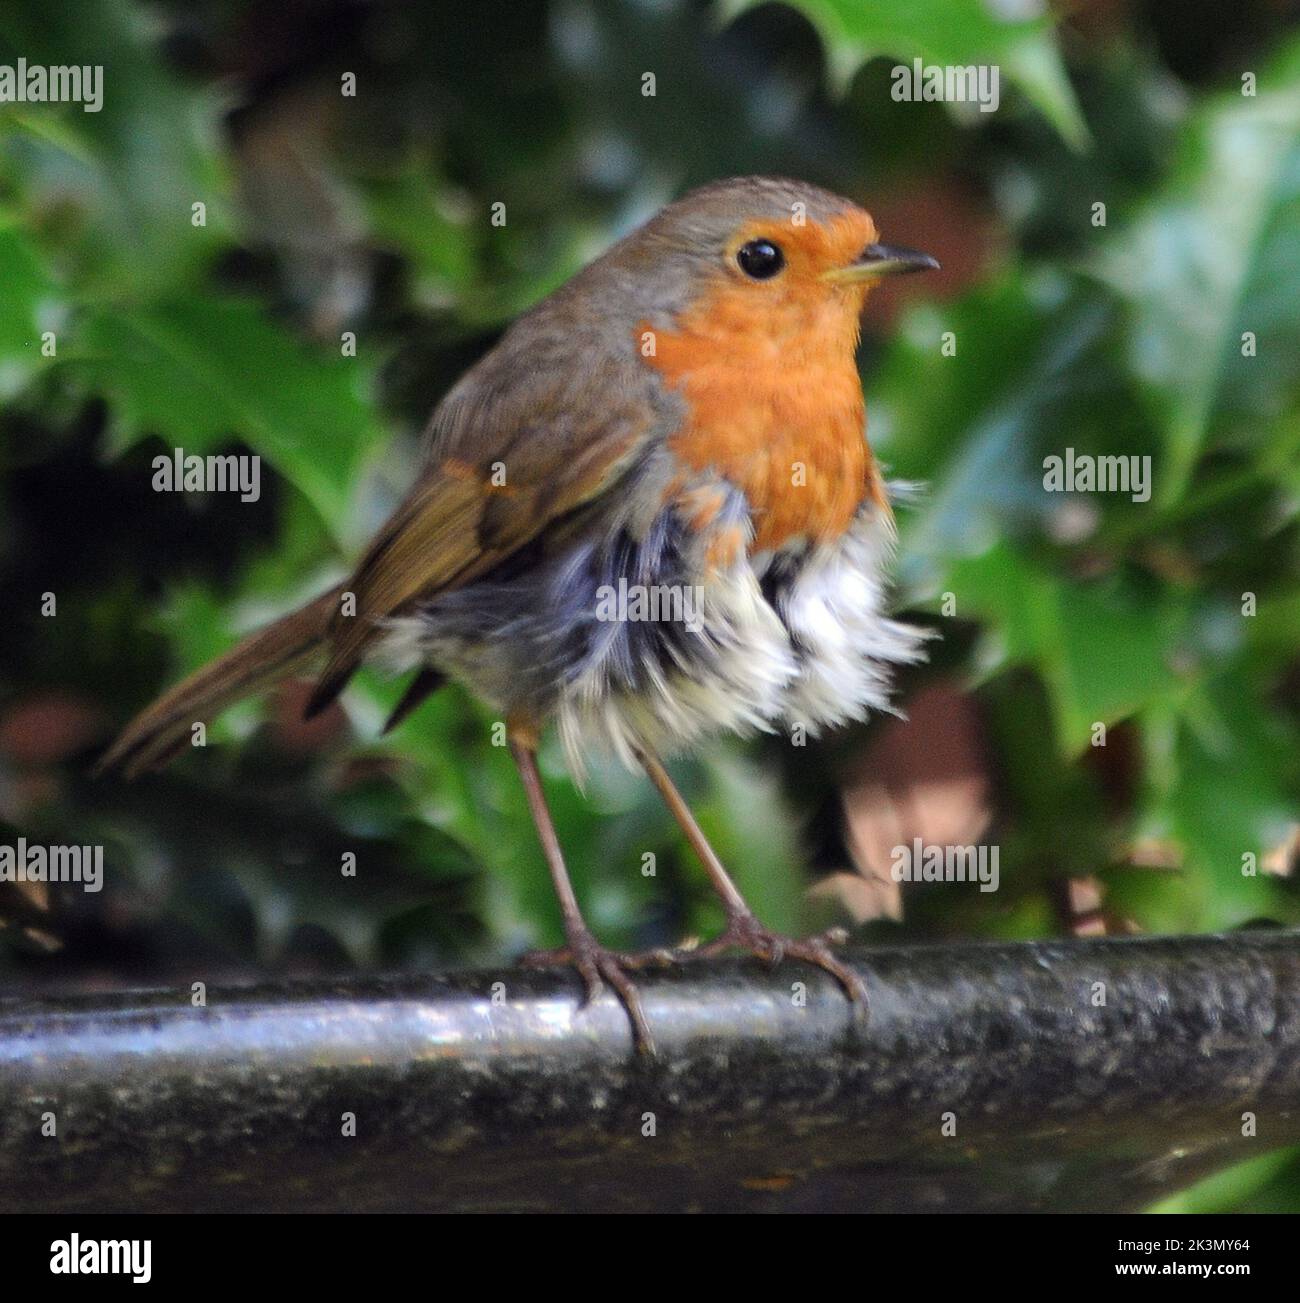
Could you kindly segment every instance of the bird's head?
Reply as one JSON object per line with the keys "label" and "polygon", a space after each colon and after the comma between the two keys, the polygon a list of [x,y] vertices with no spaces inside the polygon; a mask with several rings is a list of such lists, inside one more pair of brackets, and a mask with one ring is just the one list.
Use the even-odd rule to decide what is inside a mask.
{"label": "bird's head", "polygon": [[717,182],[695,191],[667,207],[619,247],[615,261],[639,280],[653,279],[652,306],[679,326],[688,318],[722,332],[760,333],[783,343],[811,329],[856,335],[858,319],[869,290],[885,276],[939,267],[934,257],[909,248],[882,243],[871,215],[851,202],[811,184],[778,178],[748,177]]}

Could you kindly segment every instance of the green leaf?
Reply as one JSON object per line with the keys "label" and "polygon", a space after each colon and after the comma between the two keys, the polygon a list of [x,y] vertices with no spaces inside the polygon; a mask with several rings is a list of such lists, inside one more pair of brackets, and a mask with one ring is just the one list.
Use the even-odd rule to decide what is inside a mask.
{"label": "green leaf", "polygon": [[[1213,679],[1198,685],[1176,704],[1170,703],[1148,713],[1143,722],[1149,786],[1144,798],[1143,828],[1150,836],[1172,839],[1183,851],[1184,871],[1199,928],[1220,930],[1263,918],[1296,921],[1296,906],[1277,879],[1262,872],[1263,857],[1287,838],[1298,816],[1295,799],[1300,738],[1293,723],[1280,713],[1268,711],[1255,694],[1247,660],[1236,660]],[[1243,873],[1243,856],[1254,856],[1254,873]]]}
{"label": "green leaf", "polygon": [[0,217],[0,342],[0,398],[11,397],[25,386],[42,363],[40,341],[41,331],[56,329],[61,315],[58,292],[53,276],[36,248],[19,229]]}
{"label": "green leaf", "polygon": [[457,298],[471,285],[477,269],[471,221],[439,187],[433,168],[426,160],[413,160],[395,174],[373,181],[366,188],[365,198],[372,231],[380,242],[391,244],[405,256],[416,273],[416,299],[437,306],[449,299]]}
{"label": "green leaf", "polygon": [[382,436],[369,397],[370,374],[361,360],[309,348],[274,322],[259,305],[248,300],[211,298],[200,302],[186,299],[148,308],[92,312],[84,332],[85,355],[76,368],[112,400],[118,452],[153,432],[188,453],[203,453],[239,437],[307,495],[331,530],[340,531],[348,515],[346,508],[367,458]]}
{"label": "green leaf", "polygon": [[[10,63],[20,54],[31,64],[71,64],[103,68],[103,99],[98,111],[86,112],[80,104],[6,106],[0,117],[0,177],[10,172],[35,225],[47,225],[51,213],[57,213],[67,252],[77,261],[79,291],[140,295],[151,290],[160,291],[203,263],[224,220],[225,176],[216,159],[222,102],[216,92],[185,85],[166,67],[153,20],[140,8],[115,0],[86,5],[53,1],[49,5],[9,8],[0,16],[0,61]],[[192,204],[205,204],[205,225],[194,226]]]}
{"label": "green leaf", "polygon": [[[1097,271],[1127,301],[1127,360],[1164,435],[1165,464],[1156,478],[1156,498],[1164,507],[1181,499],[1209,434],[1215,405],[1229,369],[1249,368],[1250,384],[1269,368],[1269,351],[1293,377],[1298,369],[1287,343],[1300,339],[1300,305],[1294,293],[1295,249],[1300,230],[1300,43],[1296,43],[1261,81],[1253,98],[1236,92],[1213,99],[1188,121],[1169,181],[1146,205],[1132,225],[1115,236],[1095,263]],[[1258,331],[1263,356],[1241,357],[1241,331]],[[1262,303],[1250,292],[1256,285],[1267,292]],[[1285,264],[1264,262],[1268,251]]]}
{"label": "green leaf", "polygon": [[1037,668],[1049,686],[1059,744],[1067,754],[1075,754],[1090,744],[1094,725],[1114,723],[1174,689],[1177,679],[1170,662],[1186,616],[1181,602],[1174,593],[1151,595],[1115,578],[1087,583],[1065,581],[1004,542],[979,557],[957,563],[949,575],[959,614],[988,621],[984,662],[990,669],[1018,663]]}
{"label": "green leaf", "polygon": [[[946,570],[959,557],[980,555],[1000,536],[1034,528],[1046,534],[1055,521],[1080,504],[1075,496],[1044,491],[1044,458],[1074,444],[1082,451],[1113,452],[1114,430],[1132,425],[1133,401],[1107,362],[1103,343],[1114,318],[1113,306],[1097,288],[1052,272],[1010,268],[1002,277],[942,309],[927,305],[908,314],[877,371],[866,382],[869,437],[892,474],[924,486],[899,512],[901,570],[909,591],[928,596],[950,587]],[[1132,510],[1129,499],[1092,495],[1098,514]],[[943,349],[946,338],[955,343],[955,355]]]}
{"label": "green leaf", "polygon": [[733,751],[723,750],[710,757],[705,767],[708,787],[694,798],[693,807],[708,838],[735,880],[742,895],[766,926],[783,933],[799,933],[803,924],[806,883],[799,868],[805,861],[799,850],[796,822],[772,775]]}
{"label": "green leaf", "polygon": [[1298,1157],[1296,1149],[1286,1149],[1266,1154],[1237,1164],[1200,1180],[1185,1190],[1161,1200],[1146,1211],[1158,1214],[1197,1214],[1248,1211],[1241,1206],[1294,1168]]}
{"label": "green leaf", "polygon": [[[807,17],[821,35],[827,49],[832,76],[842,87],[863,62],[882,55],[908,61],[919,58],[928,65],[993,65],[1016,85],[1073,147],[1082,148],[1088,142],[1088,132],[1053,39],[1051,18],[1001,19],[984,0],[796,0],[784,0]],[[722,11],[731,18],[765,0],[728,0]]]}

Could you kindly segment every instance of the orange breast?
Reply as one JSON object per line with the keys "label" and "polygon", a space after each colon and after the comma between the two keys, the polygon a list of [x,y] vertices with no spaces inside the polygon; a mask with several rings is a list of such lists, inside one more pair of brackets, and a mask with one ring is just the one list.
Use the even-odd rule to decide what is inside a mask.
{"label": "orange breast", "polygon": [[655,355],[644,359],[684,396],[689,416],[669,442],[673,452],[693,471],[713,469],[746,492],[755,524],[754,552],[774,549],[799,535],[823,542],[844,532],[867,496],[885,504],[884,488],[864,437],[864,402],[855,361],[860,297],[828,294],[823,286],[793,282],[777,291],[723,281],[680,318],[674,332],[655,331]]}

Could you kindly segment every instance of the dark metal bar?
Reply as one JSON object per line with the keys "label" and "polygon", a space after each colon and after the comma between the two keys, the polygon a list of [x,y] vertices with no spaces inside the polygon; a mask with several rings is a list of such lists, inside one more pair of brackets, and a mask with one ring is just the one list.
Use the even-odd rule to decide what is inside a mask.
{"label": "dark metal bar", "polygon": [[643,979],[644,1001],[661,1057],[646,1063],[633,1055],[625,1013],[609,996],[580,1012],[578,980],[562,973],[513,970],[210,991],[206,1008],[191,1008],[189,991],[0,1004],[0,1209],[946,1210],[1136,1208],[1222,1165],[1300,1141],[1300,938],[1287,932],[1236,936],[898,948],[850,952],[873,997],[869,1023],[855,1027],[840,989],[824,974],[793,962],[770,971],[751,961],[710,962]]}

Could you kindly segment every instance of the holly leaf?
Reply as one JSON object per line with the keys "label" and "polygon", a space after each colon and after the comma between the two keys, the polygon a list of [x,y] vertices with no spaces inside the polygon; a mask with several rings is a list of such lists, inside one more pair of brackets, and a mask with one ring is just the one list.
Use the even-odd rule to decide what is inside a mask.
{"label": "holly leaf", "polygon": [[59,290],[40,253],[21,231],[0,216],[0,286],[4,287],[0,300],[0,398],[11,397],[23,388],[42,364],[40,335],[45,330],[55,329],[62,317]]}
{"label": "holly leaf", "polygon": [[[1156,482],[1157,501],[1164,506],[1181,500],[1209,434],[1216,401],[1232,371],[1240,372],[1233,383],[1253,385],[1274,364],[1294,379],[1299,369],[1290,345],[1300,338],[1300,305],[1288,290],[1294,282],[1295,251],[1300,230],[1300,45],[1297,41],[1259,82],[1254,95],[1233,93],[1213,99],[1186,123],[1170,178],[1097,258],[1095,268],[1126,303],[1125,344],[1129,366],[1164,437],[1165,463]],[[1245,331],[1276,360],[1272,364],[1246,350]]]}
{"label": "holly leaf", "polygon": [[[218,93],[183,83],[165,63],[154,23],[145,12],[120,0],[105,0],[94,5],[55,3],[39,6],[8,6],[0,14],[0,62],[12,65],[20,54],[32,65],[76,65],[103,68],[102,96],[95,112],[85,112],[82,105],[7,105],[0,119],[0,173],[7,173],[35,229],[50,229],[50,214],[57,214],[63,255],[74,267],[80,292],[138,297],[161,291],[203,265],[228,222],[225,176],[214,155],[224,106]],[[195,205],[202,204],[202,223],[196,221]]]}
{"label": "holly leaf", "polygon": [[1036,668],[1048,685],[1058,742],[1066,755],[1077,754],[1092,742],[1096,725],[1110,725],[1173,691],[1178,679],[1171,662],[1187,616],[1182,600],[1171,590],[1153,594],[1116,576],[1093,582],[1069,582],[1004,541],[981,556],[956,563],[949,576],[960,616],[980,618],[987,625],[980,663],[991,672],[1017,663]]}
{"label": "holly leaf", "polygon": [[1224,672],[1195,686],[1181,701],[1150,711],[1143,722],[1144,748],[1149,757],[1149,783],[1140,824],[1143,834],[1158,840],[1171,840],[1180,850],[1186,886],[1184,906],[1192,925],[1205,929],[1227,928],[1264,918],[1293,922],[1300,915],[1293,892],[1287,894],[1279,879],[1262,872],[1267,852],[1285,843],[1299,816],[1294,797],[1300,739],[1292,722],[1265,709],[1251,690],[1251,674],[1240,660]]}
{"label": "holly leaf", "polygon": [[91,312],[84,331],[85,357],[77,363],[79,373],[111,399],[114,414],[113,447],[119,453],[152,432],[188,453],[202,454],[238,437],[303,491],[336,537],[349,517],[347,506],[367,459],[383,435],[369,399],[370,374],[362,361],[311,348],[280,327],[258,304],[244,299],[210,298],[201,302],[185,299],[144,308]]}
{"label": "holly leaf", "polygon": [[[927,65],[954,66],[989,65],[997,68],[1043,113],[1068,143],[1079,149],[1087,144],[1088,132],[1053,38],[1051,17],[1004,18],[982,0],[849,0],[784,0],[816,26],[825,44],[833,80],[843,88],[862,63],[880,55],[905,60],[920,59]],[[765,0],[728,0],[722,12],[731,18]]]}

